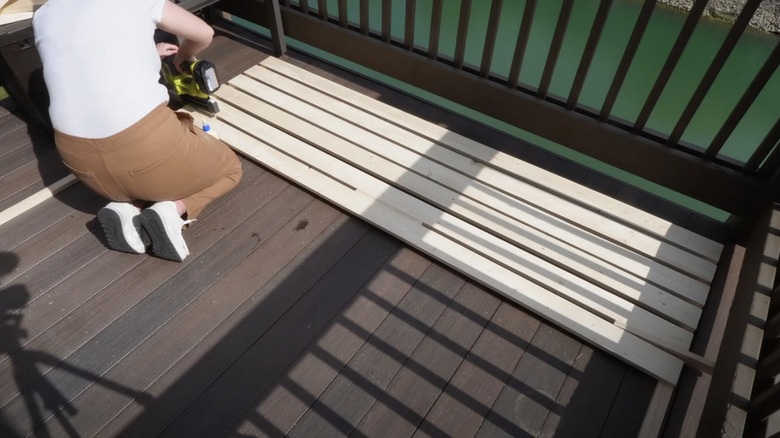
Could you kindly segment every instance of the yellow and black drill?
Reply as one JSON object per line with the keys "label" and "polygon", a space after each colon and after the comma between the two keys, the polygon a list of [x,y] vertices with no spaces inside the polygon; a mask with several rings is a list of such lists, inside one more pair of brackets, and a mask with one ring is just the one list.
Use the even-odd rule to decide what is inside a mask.
{"label": "yellow and black drill", "polygon": [[173,63],[173,55],[162,60],[162,75],[171,93],[175,93],[177,99],[183,104],[188,104],[212,114],[219,112],[218,102],[209,95],[216,92],[220,85],[216,73],[216,69],[213,63],[203,60],[199,60],[192,62],[184,62],[178,70]]}

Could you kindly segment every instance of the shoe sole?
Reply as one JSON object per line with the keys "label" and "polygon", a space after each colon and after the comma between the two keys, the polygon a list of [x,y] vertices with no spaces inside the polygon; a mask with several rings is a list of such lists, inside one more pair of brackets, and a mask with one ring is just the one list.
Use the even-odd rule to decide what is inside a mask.
{"label": "shoe sole", "polygon": [[[105,235],[109,249],[135,254],[143,254],[146,250],[140,250],[132,246],[125,237],[121,218],[118,213],[110,209],[100,209],[97,214],[98,220]],[[133,225],[138,229],[143,230],[144,219],[140,214],[133,218]],[[142,230],[140,236],[144,246],[148,245],[148,236],[145,236]]]}
{"label": "shoe sole", "polygon": [[151,240],[152,253],[158,257],[173,261],[182,262],[184,258],[180,255],[175,246],[169,237],[162,218],[156,211],[147,209],[141,212],[146,221],[145,228]]}

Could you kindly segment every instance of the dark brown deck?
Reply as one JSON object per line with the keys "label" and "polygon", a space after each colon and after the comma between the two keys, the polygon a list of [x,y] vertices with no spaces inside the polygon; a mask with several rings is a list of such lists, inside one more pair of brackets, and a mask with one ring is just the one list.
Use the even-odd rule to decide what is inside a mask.
{"label": "dark brown deck", "polygon": [[[516,306],[412,250],[395,239],[338,210],[246,160],[241,185],[208,208],[199,221],[184,233],[192,254],[183,264],[106,250],[94,215],[104,202],[79,184],[0,227],[0,353],[0,436],[284,436],[482,436],[633,437],[641,424],[655,380],[527,313]],[[470,136],[505,149],[677,220],[680,224],[718,230],[708,222],[493,131],[366,80],[335,69],[300,54],[290,54],[290,61]],[[48,135],[8,108],[0,112],[0,209],[4,209],[64,175]],[[206,57],[217,63],[224,79],[256,63],[265,53],[223,36],[218,38]]]}

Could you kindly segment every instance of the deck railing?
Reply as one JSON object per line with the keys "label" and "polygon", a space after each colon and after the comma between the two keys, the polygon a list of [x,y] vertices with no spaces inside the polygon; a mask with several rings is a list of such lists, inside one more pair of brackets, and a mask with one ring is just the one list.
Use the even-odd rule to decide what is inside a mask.
{"label": "deck railing", "polygon": [[[427,0],[431,5],[427,47],[416,44],[417,1],[411,0],[359,0],[358,22],[349,21],[348,0],[337,0],[337,7],[328,9],[328,0],[309,1],[269,0],[265,8],[259,0],[222,0],[218,6],[223,11],[278,31],[276,44],[282,44],[285,35],[480,112],[731,213],[730,223],[735,227],[748,225],[759,209],[778,199],[780,192],[780,147],[780,117],[758,143],[739,146],[752,152],[745,162],[718,154],[780,65],[779,41],[723,124],[712,123],[713,140],[707,145],[690,144],[681,139],[758,8],[762,0],[748,0],[734,22],[671,132],[663,133],[648,128],[647,123],[679,62],[707,5],[707,0],[695,1],[636,120],[620,119],[613,111],[656,5],[656,0],[644,1],[601,108],[592,108],[580,103],[580,95],[613,4],[613,0],[601,0],[567,97],[552,94],[550,86],[576,0],[563,0],[540,82],[535,86],[520,81],[538,0],[526,0],[520,22],[508,76],[503,76],[491,70],[504,5],[503,0],[461,0],[454,52],[451,57],[440,52],[443,0]],[[469,65],[465,59],[472,10],[477,7],[490,8],[480,65]],[[393,2],[405,2],[403,37],[393,36]],[[370,27],[370,16],[381,14],[380,28]]]}

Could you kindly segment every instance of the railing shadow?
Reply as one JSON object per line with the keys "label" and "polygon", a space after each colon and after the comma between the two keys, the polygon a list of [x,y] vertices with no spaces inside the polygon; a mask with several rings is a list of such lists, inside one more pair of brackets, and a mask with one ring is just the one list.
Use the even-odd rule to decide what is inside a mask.
{"label": "railing shadow", "polygon": [[[71,403],[39,368],[43,366],[57,369],[102,386],[125,396],[135,398],[140,403],[147,405],[153,400],[148,394],[107,379],[83,369],[70,365],[61,359],[42,351],[23,348],[22,340],[28,335],[22,324],[23,315],[19,310],[24,308],[30,295],[26,287],[22,283],[4,287],[0,292],[0,356],[7,355],[13,370],[13,377],[20,390],[19,397],[23,398],[30,424],[31,436],[46,437],[50,436],[46,422],[57,421],[64,432],[70,437],[80,437],[79,432],[74,428],[69,419],[79,413],[78,408]],[[0,277],[12,271],[20,261],[15,254],[3,251],[0,255]],[[0,432],[5,437],[14,437],[20,428],[9,426],[10,421],[15,423],[25,420],[20,418],[3,418],[0,414]]]}

